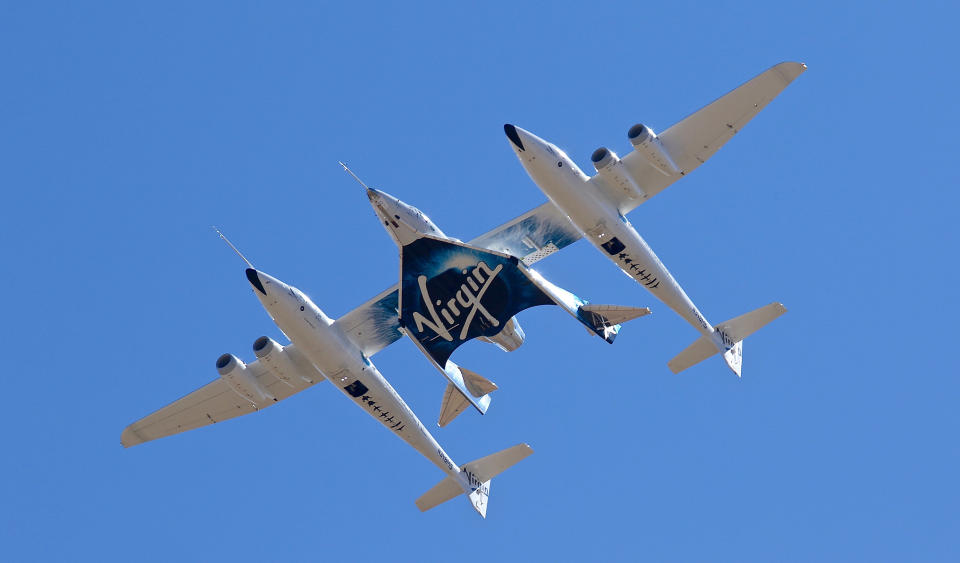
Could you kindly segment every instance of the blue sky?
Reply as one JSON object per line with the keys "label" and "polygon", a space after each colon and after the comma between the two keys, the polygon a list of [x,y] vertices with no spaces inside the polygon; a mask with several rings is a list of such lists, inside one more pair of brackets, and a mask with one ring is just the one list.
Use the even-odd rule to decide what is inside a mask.
{"label": "blue sky", "polygon": [[[949,3],[894,4],[746,2],[705,8],[699,3],[445,3],[408,5],[222,2],[151,5],[7,3],[0,9],[0,146],[2,274],[6,282],[0,484],[0,547],[9,560],[638,560],[676,561],[955,560],[960,556],[958,465],[957,257],[955,6]],[[708,163],[629,216],[708,318],[717,323],[777,299],[791,311],[745,343],[744,378],[738,382],[717,359],[673,376],[665,363],[696,337],[692,329],[582,241],[538,267],[551,280],[596,302],[651,306],[654,314],[626,325],[613,347],[590,335],[554,307],[521,313],[528,342],[510,355],[476,341],[458,350],[455,360],[500,384],[487,416],[469,413],[434,434],[459,464],[525,440],[536,453],[494,481],[487,521],[458,499],[421,515],[412,502],[443,475],[325,383],[259,414],[126,450],[118,443],[122,427],[215,378],[214,360],[228,350],[249,361],[254,338],[280,335],[251,293],[240,262],[209,228],[219,224],[259,268],[303,289],[331,316],[340,316],[396,280],[396,251],[357,185],[336,164],[343,159],[367,182],[425,210],[449,235],[470,239],[544,201],[510,150],[501,125],[510,121],[558,144],[587,171],[591,151],[602,145],[627,153],[626,129],[640,120],[659,131],[776,62],[804,60],[810,68]],[[444,383],[410,342],[402,340],[373,360],[428,426],[436,419]]]}

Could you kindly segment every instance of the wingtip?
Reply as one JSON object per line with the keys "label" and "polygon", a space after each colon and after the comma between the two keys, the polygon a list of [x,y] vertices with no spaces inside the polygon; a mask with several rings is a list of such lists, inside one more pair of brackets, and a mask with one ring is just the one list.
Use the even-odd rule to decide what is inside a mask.
{"label": "wingtip", "polygon": [[133,428],[129,426],[124,429],[121,435],[121,444],[124,448],[128,448],[142,443],[145,441],[132,429]]}

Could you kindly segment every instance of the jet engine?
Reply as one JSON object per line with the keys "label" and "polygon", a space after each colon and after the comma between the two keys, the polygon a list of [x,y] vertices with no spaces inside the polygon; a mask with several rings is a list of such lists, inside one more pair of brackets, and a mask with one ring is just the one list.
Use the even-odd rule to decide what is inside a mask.
{"label": "jet engine", "polygon": [[504,326],[500,332],[492,337],[480,337],[480,340],[497,345],[501,349],[508,352],[513,351],[520,347],[523,343],[525,339],[525,334],[516,317],[512,317]]}
{"label": "jet engine", "polygon": [[262,336],[253,343],[253,350],[260,362],[268,368],[273,375],[292,388],[297,386],[298,379],[311,384],[320,379],[320,374],[316,373],[316,378],[312,379],[303,374],[306,370],[307,374],[316,370],[310,370],[298,369],[289,353],[290,348],[281,345],[267,336]]}
{"label": "jet engine", "polygon": [[267,405],[269,400],[276,402],[276,398],[267,391],[258,381],[252,370],[248,369],[245,363],[232,354],[224,354],[217,359],[216,366],[221,377],[233,391],[259,408]]}
{"label": "jet engine", "polygon": [[652,129],[642,124],[636,124],[628,130],[628,137],[635,150],[641,154],[644,158],[660,172],[667,176],[672,176],[685,174],[674,162],[659,138]]}
{"label": "jet engine", "polygon": [[629,174],[625,166],[616,154],[605,147],[601,147],[594,152],[591,157],[594,166],[598,173],[606,182],[610,187],[623,191],[628,198],[646,197],[642,189],[636,183]]}

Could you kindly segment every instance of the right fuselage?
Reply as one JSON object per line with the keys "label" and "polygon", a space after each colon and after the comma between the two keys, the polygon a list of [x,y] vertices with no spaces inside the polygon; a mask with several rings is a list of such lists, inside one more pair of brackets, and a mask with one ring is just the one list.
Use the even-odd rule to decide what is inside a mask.
{"label": "right fuselage", "polygon": [[549,199],[566,214],[587,240],[618,266],[624,272],[639,283],[708,338],[716,340],[713,327],[700,312],[646,242],[620,212],[605,200],[588,184],[590,178],[558,147],[520,128],[507,124],[505,130],[515,152],[529,175]]}

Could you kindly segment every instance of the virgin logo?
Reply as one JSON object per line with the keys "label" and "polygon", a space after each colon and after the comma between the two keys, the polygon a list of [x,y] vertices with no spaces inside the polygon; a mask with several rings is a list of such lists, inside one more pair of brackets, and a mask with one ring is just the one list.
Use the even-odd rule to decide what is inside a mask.
{"label": "virgin logo", "polygon": [[418,276],[418,282],[423,302],[430,315],[430,319],[415,311],[412,316],[416,330],[421,334],[427,327],[448,342],[454,339],[450,332],[465,315],[459,335],[459,340],[465,340],[470,327],[478,312],[496,328],[500,323],[482,304],[481,300],[493,281],[503,268],[502,263],[491,270],[487,264],[481,261],[469,272],[463,269],[465,279],[456,293],[445,305],[441,300],[433,300],[427,286],[427,277],[423,275]]}

